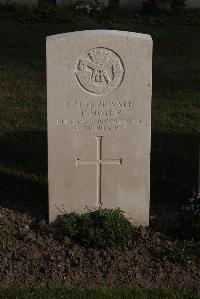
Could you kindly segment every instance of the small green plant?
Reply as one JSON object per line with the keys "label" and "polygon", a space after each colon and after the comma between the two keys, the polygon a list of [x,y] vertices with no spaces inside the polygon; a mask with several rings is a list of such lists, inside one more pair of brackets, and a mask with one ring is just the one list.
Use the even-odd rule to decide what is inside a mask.
{"label": "small green plant", "polygon": [[176,241],[174,245],[170,251],[169,256],[172,261],[181,265],[185,266],[189,266],[193,264],[196,260],[200,258],[200,253],[199,244],[192,241],[188,241],[184,240],[185,241]]}
{"label": "small green plant", "polygon": [[11,232],[9,224],[2,220],[0,220],[0,250],[2,251],[6,249],[7,248],[11,238]]}
{"label": "small green plant", "polygon": [[86,247],[97,248],[116,247],[116,246],[125,244],[131,237],[133,233],[133,229],[129,221],[124,217],[123,212],[119,209],[103,209],[101,210],[97,210],[82,214],[71,213],[63,216],[64,224],[67,237],[68,236],[76,242]]}

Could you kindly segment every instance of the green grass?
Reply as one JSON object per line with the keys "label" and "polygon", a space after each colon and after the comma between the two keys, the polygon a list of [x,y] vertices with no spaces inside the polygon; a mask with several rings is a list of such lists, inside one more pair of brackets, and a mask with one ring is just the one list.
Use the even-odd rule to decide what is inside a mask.
{"label": "green grass", "polygon": [[119,15],[104,19],[80,15],[73,12],[73,20],[62,23],[21,23],[11,20],[0,18],[0,152],[0,179],[2,183],[1,195],[7,202],[6,206],[17,209],[20,202],[21,211],[27,211],[23,206],[23,202],[33,207],[30,212],[37,216],[36,208],[39,201],[45,208],[47,201],[47,147],[46,86],[45,41],[48,35],[78,30],[102,28],[133,31],[151,34],[154,41],[153,72],[152,130],[151,203],[155,198],[177,201],[197,186],[197,166],[200,125],[200,94],[199,90],[200,74],[200,26],[193,26],[185,24],[170,22],[162,18],[154,16],[152,21],[152,17],[132,16]]}
{"label": "green grass", "polygon": [[59,288],[57,289],[53,288],[48,289],[0,289],[0,298],[5,299],[50,299],[55,299],[53,298],[59,299],[63,298],[74,299],[131,299],[199,299],[200,295],[193,295],[188,292],[182,291],[175,291],[153,290],[146,290],[142,289],[134,290],[136,289],[117,290],[99,289],[95,289],[91,290],[74,288],[73,289]]}
{"label": "green grass", "polygon": [[179,264],[183,266],[190,266],[198,260],[199,260],[200,256],[200,252],[199,245],[200,245],[197,241],[196,243],[193,241],[183,240],[185,241],[177,241],[173,244],[173,248],[171,250],[169,254],[169,258],[170,258],[172,262]]}

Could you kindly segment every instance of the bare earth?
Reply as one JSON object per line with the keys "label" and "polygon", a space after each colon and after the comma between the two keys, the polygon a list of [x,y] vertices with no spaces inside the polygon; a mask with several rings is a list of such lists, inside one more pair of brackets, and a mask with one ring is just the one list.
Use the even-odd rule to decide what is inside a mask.
{"label": "bare earth", "polygon": [[[169,219],[163,215],[158,208],[152,211],[151,222],[152,229],[148,229],[140,227],[137,234],[124,248],[103,250],[87,249],[73,243],[66,237],[63,234],[59,227],[48,227],[43,220],[39,224],[25,214],[16,213],[9,209],[1,208],[0,213],[1,220],[11,225],[11,239],[7,247],[0,254],[0,287],[36,287],[59,286],[102,287],[116,288],[133,287],[155,288],[186,289],[194,291],[200,290],[199,277],[200,279],[200,261],[188,267],[184,267],[171,262],[166,253],[173,244],[173,240],[167,232],[167,223]],[[3,230],[3,225],[1,225],[0,230]],[[167,211],[167,207],[161,210]],[[169,215],[166,211],[165,215]]]}

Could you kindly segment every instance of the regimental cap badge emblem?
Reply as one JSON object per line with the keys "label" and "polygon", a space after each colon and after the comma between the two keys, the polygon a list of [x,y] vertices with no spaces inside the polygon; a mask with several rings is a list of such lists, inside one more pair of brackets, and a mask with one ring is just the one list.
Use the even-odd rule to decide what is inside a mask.
{"label": "regimental cap badge emblem", "polygon": [[122,82],[124,74],[124,67],[120,58],[116,53],[109,49],[105,48],[95,48],[88,52],[88,58],[79,58],[76,68],[76,77],[81,87],[87,91],[94,94],[99,95],[107,94],[111,92],[118,87],[119,87]]}

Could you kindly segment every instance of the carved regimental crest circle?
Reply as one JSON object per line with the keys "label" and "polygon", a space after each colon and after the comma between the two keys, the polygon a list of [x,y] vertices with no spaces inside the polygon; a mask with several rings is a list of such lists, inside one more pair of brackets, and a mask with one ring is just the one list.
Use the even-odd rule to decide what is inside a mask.
{"label": "carved regimental crest circle", "polygon": [[124,73],[124,68],[122,62],[120,58],[116,53],[109,49],[103,48],[95,48],[88,52],[88,58],[79,58],[76,69],[76,76],[78,81],[82,88],[94,94],[101,95],[106,94],[111,92],[118,87],[121,83],[123,79]]}

